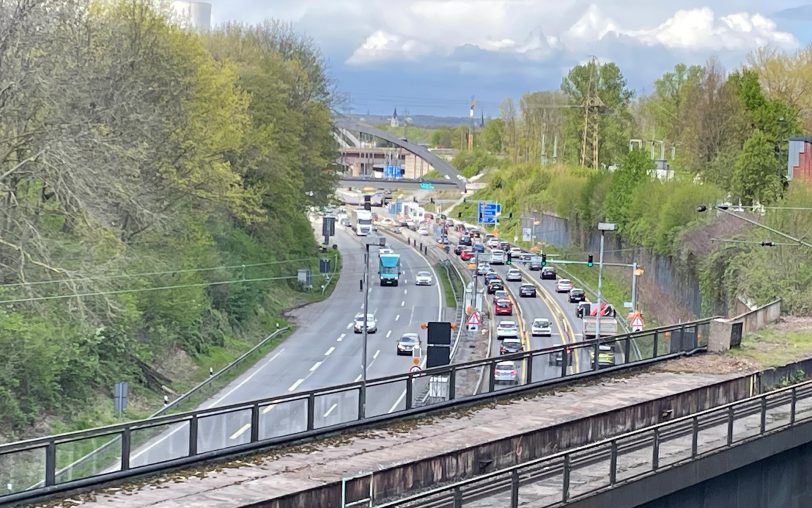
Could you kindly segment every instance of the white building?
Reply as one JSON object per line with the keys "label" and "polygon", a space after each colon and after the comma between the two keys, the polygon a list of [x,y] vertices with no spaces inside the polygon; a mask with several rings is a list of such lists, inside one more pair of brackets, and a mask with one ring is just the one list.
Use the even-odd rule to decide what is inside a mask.
{"label": "white building", "polygon": [[210,2],[186,0],[174,0],[171,4],[180,24],[185,27],[205,32],[211,30],[211,20],[212,6]]}

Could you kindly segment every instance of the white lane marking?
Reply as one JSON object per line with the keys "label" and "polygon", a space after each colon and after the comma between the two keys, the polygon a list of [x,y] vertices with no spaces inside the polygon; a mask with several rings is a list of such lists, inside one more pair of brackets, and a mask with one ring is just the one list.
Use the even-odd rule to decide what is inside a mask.
{"label": "white lane marking", "polygon": [[270,404],[262,410],[262,414],[266,414],[272,410],[276,405],[277,404]]}
{"label": "white lane marking", "polygon": [[357,382],[361,380],[363,376],[363,374],[359,374],[355,379],[355,382]]}
{"label": "white lane marking", "polygon": [[404,294],[406,295],[408,294],[408,290],[406,289],[404,289]]}
{"label": "white lane marking", "polygon": [[406,390],[404,389],[400,396],[398,398],[393,405],[386,414],[394,412],[398,407],[403,399],[405,398],[406,394]]}
{"label": "white lane marking", "polygon": [[233,393],[240,388],[249,381],[258,373],[265,367],[279,357],[284,350],[284,347],[275,354],[266,362],[238,384],[233,388],[226,393],[208,406],[208,408],[214,407],[227,398]]}
{"label": "white lane marking", "polygon": [[397,316],[396,314],[395,321],[398,321],[400,317],[400,314],[398,314]]}
{"label": "white lane marking", "polygon": [[343,333],[338,337],[337,342],[341,342],[346,335],[347,334]]}
{"label": "white lane marking", "polygon": [[336,347],[332,346],[325,352],[324,356],[328,356],[336,349],[334,348]]}
{"label": "white lane marking", "polygon": [[240,428],[234,433],[230,436],[231,441],[236,439],[250,428],[250,423],[247,423]]}
{"label": "white lane marking", "polygon": [[309,370],[310,372],[314,372],[315,370],[319,368],[322,363],[322,361],[317,361]]}
{"label": "white lane marking", "polygon": [[405,278],[403,282],[405,283],[403,284],[405,284],[409,283],[408,282]]}
{"label": "white lane marking", "polygon": [[300,378],[289,387],[288,391],[292,392],[292,391],[296,390],[301,383],[304,382],[304,378]]}
{"label": "white lane marking", "polygon": [[353,322],[351,322],[347,325],[346,329],[350,329],[353,325]]}
{"label": "white lane marking", "polygon": [[376,350],[376,351],[373,356],[373,360],[377,359],[378,355],[379,357],[380,351],[381,350]]}
{"label": "white lane marking", "polygon": [[389,338],[391,336],[392,330],[389,330],[386,335],[386,338]]}
{"label": "white lane marking", "polygon": [[323,417],[326,418],[336,409],[337,405],[337,403],[333,403],[328,410],[324,413]]}
{"label": "white lane marking", "polygon": [[401,304],[402,307],[404,307],[406,302],[404,301],[402,301]]}

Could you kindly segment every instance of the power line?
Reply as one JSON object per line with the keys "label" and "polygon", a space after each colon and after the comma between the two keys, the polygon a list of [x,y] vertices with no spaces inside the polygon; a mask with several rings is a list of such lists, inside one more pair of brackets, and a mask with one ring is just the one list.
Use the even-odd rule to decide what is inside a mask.
{"label": "power line", "polygon": [[314,257],[258,263],[254,263],[237,265],[226,265],[203,268],[184,269],[126,274],[108,275],[103,275],[91,277],[73,278],[26,282],[0,284],[0,288],[5,288],[25,286],[33,286],[51,284],[86,281],[101,280],[109,280],[139,277],[174,274],[202,272],[215,270],[244,268],[275,265],[287,263],[310,261],[320,258]]}

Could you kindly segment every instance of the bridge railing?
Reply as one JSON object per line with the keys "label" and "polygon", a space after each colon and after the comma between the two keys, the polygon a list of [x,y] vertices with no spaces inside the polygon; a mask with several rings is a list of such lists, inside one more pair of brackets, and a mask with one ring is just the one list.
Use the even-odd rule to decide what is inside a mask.
{"label": "bridge railing", "polygon": [[520,498],[523,504],[535,506],[559,506],[570,501],[575,501],[707,456],[768,434],[786,429],[812,420],[812,380],[627,433],[577,448],[568,450],[399,499],[372,503],[377,508],[414,507],[429,508],[433,507],[456,508],[473,505],[518,507]]}
{"label": "bridge railing", "polygon": [[[711,319],[706,319],[603,339],[601,344],[610,346],[620,360],[617,365],[604,365],[600,372],[594,371],[590,355],[598,354],[599,342],[589,341],[557,346],[368,380],[366,414],[360,402],[361,381],[225,406],[205,409],[0,445],[0,504],[35,497],[62,490],[97,484],[103,481],[167,469],[177,466],[348,429],[370,423],[521,391],[654,362],[706,347]],[[483,392],[475,395],[457,389],[455,381],[467,369],[486,370]],[[79,467],[70,467],[76,459],[112,440],[115,446]],[[423,405],[417,392],[427,380],[433,385],[432,404]],[[511,360],[525,374],[507,378],[498,363]],[[629,351],[633,339],[641,346],[641,358],[631,361]],[[402,393],[392,405],[391,393]]]}

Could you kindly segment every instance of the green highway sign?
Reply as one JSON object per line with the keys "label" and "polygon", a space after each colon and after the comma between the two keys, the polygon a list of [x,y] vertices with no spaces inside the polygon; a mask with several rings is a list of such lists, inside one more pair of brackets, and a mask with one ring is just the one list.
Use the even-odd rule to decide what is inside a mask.
{"label": "green highway sign", "polygon": [[420,184],[420,188],[426,190],[430,190],[434,189],[434,185],[432,183],[428,182],[423,182]]}

